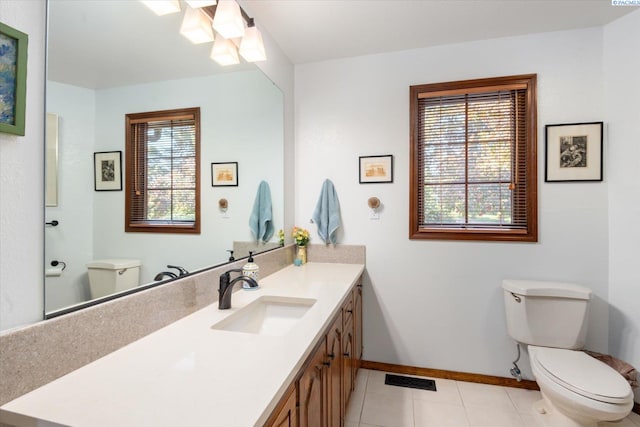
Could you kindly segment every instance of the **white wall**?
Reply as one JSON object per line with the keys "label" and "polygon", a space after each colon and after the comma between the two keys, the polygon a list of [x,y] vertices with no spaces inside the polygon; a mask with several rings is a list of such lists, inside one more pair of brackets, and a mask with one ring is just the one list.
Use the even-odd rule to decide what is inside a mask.
{"label": "white wall", "polygon": [[[340,199],[344,231],[340,243],[366,245],[368,279],[365,283],[365,360],[503,376],[508,376],[516,346],[507,336],[500,283],[503,278],[550,279],[577,282],[593,288],[595,295],[587,347],[607,352],[608,315],[606,303],[608,287],[607,183],[544,183],[544,124],[603,120],[602,29],[589,29],[474,42],[301,65],[296,67],[296,193],[295,216],[297,224],[313,231],[312,242],[321,242],[310,220],[324,178],[333,180]],[[539,244],[426,241],[408,240],[409,170],[409,85],[518,74],[538,73]],[[393,154],[395,158],[394,183],[358,185],[358,155]],[[367,197],[378,196],[384,206],[378,221],[368,220]],[[525,372],[531,378],[526,361]]]}
{"label": "white wall", "polygon": [[45,208],[46,221],[59,220],[59,226],[45,228],[45,264],[49,267],[50,262],[55,259],[67,263],[61,276],[45,278],[45,312],[72,305],[90,299],[86,264],[93,259],[93,161],[96,106],[95,92],[89,89],[48,81],[47,86],[47,112],[58,114],[58,157],[59,161],[58,180],[58,206]]}
{"label": "white wall", "polygon": [[[640,115],[637,102],[640,97],[640,82],[638,75],[640,64],[640,11],[636,11],[604,27],[605,93],[606,119],[608,126],[608,167],[607,174],[609,182],[609,279],[610,324],[609,345],[612,354],[640,369],[640,271],[638,267],[638,256],[640,252],[640,169]],[[640,403],[640,390],[636,390],[636,401]]]}
{"label": "white wall", "polygon": [[29,35],[28,51],[25,137],[0,133],[0,330],[34,322],[42,318],[43,308],[43,244],[42,235],[44,226],[43,205],[43,176],[42,167],[44,163],[43,143],[44,127],[44,67],[45,1],[3,0],[0,4],[0,21]]}

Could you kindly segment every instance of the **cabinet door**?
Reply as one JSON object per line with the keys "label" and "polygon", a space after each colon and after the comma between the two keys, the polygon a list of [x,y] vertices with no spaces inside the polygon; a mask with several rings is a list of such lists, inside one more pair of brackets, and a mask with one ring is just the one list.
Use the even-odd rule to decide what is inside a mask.
{"label": "cabinet door", "polygon": [[295,389],[292,388],[290,392],[283,398],[284,404],[280,409],[277,415],[271,417],[265,426],[270,427],[298,427],[296,396]]}
{"label": "cabinet door", "polygon": [[343,407],[346,410],[351,392],[354,386],[353,351],[353,317],[351,316],[349,320],[344,324],[343,333],[343,366],[342,373],[343,381],[342,385]]}
{"label": "cabinet door", "polygon": [[362,280],[356,286],[354,290],[354,346],[355,372],[359,369],[363,354],[363,304],[362,306],[363,297]]}
{"label": "cabinet door", "polygon": [[327,360],[329,364],[327,371],[327,379],[328,423],[328,427],[340,427],[344,415],[342,401],[342,380],[341,376],[342,372],[342,316],[338,315],[327,333]]}
{"label": "cabinet door", "polygon": [[326,342],[324,340],[313,354],[310,362],[300,378],[298,384],[299,406],[299,427],[327,427],[326,412],[326,377],[325,373],[326,365],[326,352],[325,350]]}

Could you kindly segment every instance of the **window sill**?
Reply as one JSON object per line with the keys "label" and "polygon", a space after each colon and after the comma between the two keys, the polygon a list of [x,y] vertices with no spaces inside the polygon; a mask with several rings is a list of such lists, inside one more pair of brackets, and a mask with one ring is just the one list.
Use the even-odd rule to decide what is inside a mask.
{"label": "window sill", "polygon": [[129,224],[125,226],[125,232],[137,232],[160,233],[196,234],[200,234],[200,224],[198,223],[185,225],[171,224],[154,224],[138,223],[136,224]]}
{"label": "window sill", "polygon": [[409,240],[461,240],[484,241],[530,242],[538,242],[537,231],[517,230],[483,229],[466,229],[464,230],[456,228],[442,228],[434,229],[423,228],[410,231]]}

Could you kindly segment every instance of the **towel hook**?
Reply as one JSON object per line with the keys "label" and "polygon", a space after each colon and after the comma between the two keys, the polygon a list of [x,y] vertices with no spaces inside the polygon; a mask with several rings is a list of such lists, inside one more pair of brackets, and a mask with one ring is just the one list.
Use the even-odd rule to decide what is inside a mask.
{"label": "towel hook", "polygon": [[369,207],[370,208],[374,210],[378,209],[380,207],[381,203],[380,199],[376,197],[370,197],[367,202]]}

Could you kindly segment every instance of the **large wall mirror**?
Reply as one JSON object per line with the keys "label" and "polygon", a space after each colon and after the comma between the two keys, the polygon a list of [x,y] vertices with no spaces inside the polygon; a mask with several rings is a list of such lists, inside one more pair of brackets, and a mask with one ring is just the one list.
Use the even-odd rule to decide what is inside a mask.
{"label": "large wall mirror", "polygon": [[[156,16],[139,1],[101,1],[49,0],[46,111],[57,117],[57,157],[57,172],[47,179],[56,179],[57,201],[47,203],[45,215],[47,223],[58,222],[45,228],[45,312],[55,315],[92,300],[87,264],[97,260],[140,260],[139,285],[158,283],[153,279],[171,263],[192,272],[225,262],[229,257],[228,250],[236,249],[236,259],[245,256],[244,249],[256,243],[249,227],[249,218],[260,182],[264,180],[270,185],[275,233],[268,243],[258,245],[254,250],[261,251],[277,247],[277,230],[283,227],[284,206],[283,181],[283,94],[255,65],[245,63],[223,68],[209,58],[211,44],[193,45],[178,33],[183,14]],[[196,235],[144,233],[126,233],[124,225],[124,184],[122,191],[95,191],[94,186],[94,152],[121,152],[125,161],[125,114],[200,106],[201,114],[201,233]],[[238,164],[238,186],[212,186],[211,163],[228,163]],[[220,208],[219,199],[227,199],[227,210]]]}

